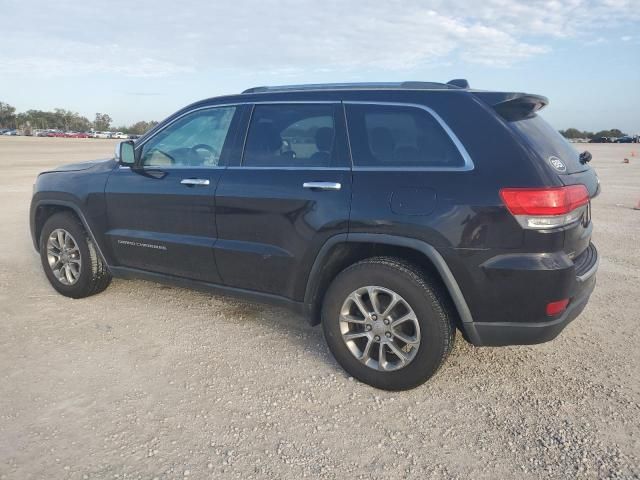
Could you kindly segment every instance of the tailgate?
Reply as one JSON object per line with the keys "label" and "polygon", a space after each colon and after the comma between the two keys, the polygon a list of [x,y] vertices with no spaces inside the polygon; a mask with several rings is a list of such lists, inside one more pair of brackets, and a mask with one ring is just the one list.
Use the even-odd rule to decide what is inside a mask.
{"label": "tailgate", "polygon": [[514,121],[508,123],[521,139],[551,170],[560,175],[569,174],[569,175],[589,170],[588,164],[581,163],[579,152],[557,131],[550,125],[540,115],[535,115],[530,117]]}
{"label": "tailgate", "polygon": [[[591,199],[597,195],[600,189],[598,177],[587,161],[581,161],[580,154],[559,132],[550,125],[537,113],[548,104],[548,100],[543,96],[520,93],[498,92],[475,92],[473,93],[491,106],[503,119],[521,143],[532,160],[541,164],[550,176],[554,176],[566,186],[580,184],[586,187]],[[574,261],[589,248],[592,231],[591,212],[591,202],[583,208],[580,220],[563,228],[564,238],[563,249]]]}
{"label": "tailgate", "polygon": [[[528,117],[509,122],[510,126],[520,138],[523,144],[527,146],[530,153],[537,161],[543,164],[545,169],[555,176],[565,185],[572,185],[581,184],[587,187],[590,199],[594,197],[599,193],[599,181],[594,169],[586,163],[581,162],[579,152],[557,131],[538,115],[532,115]],[[593,228],[591,220],[591,202],[588,203],[579,221],[567,227],[564,231],[564,240],[563,249],[570,258],[575,259],[589,248]]]}
{"label": "tailgate", "polygon": [[[593,226],[591,220],[591,201],[587,207],[580,222],[569,228],[565,232],[564,250],[573,260],[581,254],[589,248]],[[569,175],[559,175],[560,180],[566,185],[582,184],[586,186],[592,199],[600,193],[600,187],[599,180],[593,168],[588,167],[585,171]]]}

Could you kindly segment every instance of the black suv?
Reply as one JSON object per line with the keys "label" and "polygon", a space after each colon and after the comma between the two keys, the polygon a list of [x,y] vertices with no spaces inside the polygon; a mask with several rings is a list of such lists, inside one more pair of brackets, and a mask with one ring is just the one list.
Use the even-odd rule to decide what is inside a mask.
{"label": "black suv", "polygon": [[119,143],[114,159],[65,166],[38,175],[30,212],[30,224],[34,243],[49,281],[62,294],[76,299],[103,291],[113,277],[148,279],[286,305],[302,313],[313,324],[322,323],[326,341],[338,362],[353,376],[380,389],[408,389],[431,378],[450,352],[457,329],[474,345],[534,344],[551,340],[583,310],[595,285],[598,255],[591,241],[590,199],[600,191],[588,152],[579,154],[536,113],[548,103],[546,97],[520,93],[476,91],[460,80],[444,84],[422,82],[256,87],[239,94],[200,101],[179,111],[137,140]]}

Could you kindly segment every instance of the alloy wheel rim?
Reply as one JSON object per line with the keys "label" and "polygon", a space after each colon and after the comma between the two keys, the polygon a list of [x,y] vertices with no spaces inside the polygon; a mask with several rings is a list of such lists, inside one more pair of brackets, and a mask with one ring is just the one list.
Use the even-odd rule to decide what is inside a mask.
{"label": "alloy wheel rim", "polygon": [[49,266],[56,279],[61,283],[68,286],[75,284],[78,280],[81,272],[81,255],[75,238],[67,231],[63,229],[55,229],[50,234],[47,241],[47,258]]}
{"label": "alloy wheel rim", "polygon": [[415,357],[419,349],[421,341],[420,327],[415,312],[404,298],[390,289],[378,286],[364,286],[348,295],[341,308],[339,321],[342,338],[350,352],[362,363],[371,368],[380,371],[393,371],[406,367]]}

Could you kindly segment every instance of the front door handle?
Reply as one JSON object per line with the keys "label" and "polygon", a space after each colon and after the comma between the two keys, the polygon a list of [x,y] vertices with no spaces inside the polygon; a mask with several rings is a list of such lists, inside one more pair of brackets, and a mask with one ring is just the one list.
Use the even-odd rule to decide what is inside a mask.
{"label": "front door handle", "polygon": [[210,184],[210,180],[208,179],[194,178],[185,178],[187,179],[182,179],[180,183],[184,185],[193,186],[207,186]]}
{"label": "front door handle", "polygon": [[341,184],[336,182],[303,182],[303,188],[317,190],[331,190],[336,191],[341,189]]}

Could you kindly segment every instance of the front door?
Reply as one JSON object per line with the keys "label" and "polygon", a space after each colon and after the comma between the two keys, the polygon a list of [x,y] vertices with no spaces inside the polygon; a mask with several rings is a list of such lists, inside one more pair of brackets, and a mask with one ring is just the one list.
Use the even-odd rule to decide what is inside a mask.
{"label": "front door", "polygon": [[213,248],[217,237],[214,196],[215,190],[224,168],[225,150],[231,131],[236,108],[227,106],[200,109],[179,117],[135,149],[138,157],[135,168],[121,167],[111,174],[106,185],[106,198],[108,221],[107,240],[116,263],[121,266],[216,283],[220,280],[215,264]]}
{"label": "front door", "polygon": [[308,273],[319,250],[329,237],[348,231],[351,184],[350,162],[347,151],[344,118],[341,103],[284,103],[280,104],[256,104],[253,109],[246,139],[243,158],[224,172],[216,193],[218,240],[216,247],[216,261],[223,283],[229,286],[253,290],[301,300],[304,293]]}

